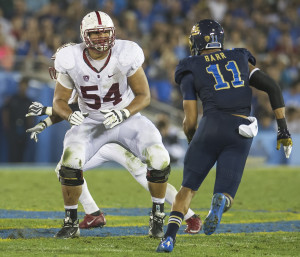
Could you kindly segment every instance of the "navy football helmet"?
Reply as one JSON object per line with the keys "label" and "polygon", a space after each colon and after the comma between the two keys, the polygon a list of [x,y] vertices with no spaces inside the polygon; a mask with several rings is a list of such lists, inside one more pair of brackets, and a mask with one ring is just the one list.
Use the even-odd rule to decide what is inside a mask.
{"label": "navy football helmet", "polygon": [[191,31],[191,33],[189,37],[189,43],[192,56],[193,55],[200,55],[203,50],[205,49],[209,49],[216,48],[223,49],[224,37],[224,30],[221,25],[217,22],[213,20],[208,19],[204,19],[196,23],[193,27]]}

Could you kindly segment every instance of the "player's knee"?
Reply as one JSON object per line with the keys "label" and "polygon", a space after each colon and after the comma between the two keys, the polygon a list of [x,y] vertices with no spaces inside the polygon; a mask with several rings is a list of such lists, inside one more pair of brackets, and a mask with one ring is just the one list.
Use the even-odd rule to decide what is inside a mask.
{"label": "player's knee", "polygon": [[61,165],[67,167],[75,169],[81,169],[83,168],[84,160],[84,152],[81,145],[74,145],[71,150],[71,147],[67,147],[64,151],[62,158]]}
{"label": "player's knee", "polygon": [[55,172],[58,178],[58,180],[60,176],[59,171],[61,167],[61,163],[59,162],[56,167],[55,170]]}
{"label": "player's knee", "polygon": [[83,174],[82,170],[78,169],[68,168],[70,167],[61,166],[59,172],[59,179],[62,185],[71,186],[78,186],[83,184],[84,183]]}
{"label": "player's knee", "polygon": [[225,212],[229,210],[233,204],[233,199],[229,194],[225,193],[224,194],[226,197],[226,201],[225,206],[223,212]]}
{"label": "player's knee", "polygon": [[156,144],[146,148],[145,153],[147,165],[153,169],[158,170],[163,170],[167,168],[169,166],[170,162],[170,157],[168,152],[163,145],[164,144]]}
{"label": "player's knee", "polygon": [[171,169],[169,164],[165,169],[161,170],[157,170],[151,169],[153,170],[147,170],[147,175],[146,177],[149,182],[158,183],[164,183],[168,181],[168,179]]}

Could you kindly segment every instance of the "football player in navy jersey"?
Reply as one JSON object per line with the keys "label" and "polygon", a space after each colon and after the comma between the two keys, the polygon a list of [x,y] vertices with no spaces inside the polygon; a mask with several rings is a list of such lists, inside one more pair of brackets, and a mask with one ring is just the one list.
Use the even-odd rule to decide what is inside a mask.
{"label": "football player in navy jersey", "polygon": [[[176,234],[193,197],[212,167],[216,164],[216,176],[211,206],[210,210],[204,222],[203,229],[206,235],[213,235],[221,220],[222,214],[232,206],[234,198],[241,180],[245,164],[253,138],[257,133],[257,122],[255,117],[250,117],[252,92],[250,85],[267,93],[278,124],[277,149],[282,145],[287,158],[289,157],[292,147],[292,140],[286,124],[284,103],[280,87],[267,75],[255,67],[256,60],[248,50],[242,48],[227,50],[223,50],[224,36],[224,30],[218,22],[206,19],[198,22],[193,26],[189,39],[192,56],[182,60],[176,68],[175,79],[180,86],[183,97],[183,105],[185,116],[183,123],[183,129],[189,143],[184,162],[184,172],[182,186],[177,195],[170,214],[167,230],[156,251],[161,252],[171,252],[174,246]],[[197,105],[197,96],[201,100],[203,107],[203,117],[198,125],[197,121],[198,114]]]}

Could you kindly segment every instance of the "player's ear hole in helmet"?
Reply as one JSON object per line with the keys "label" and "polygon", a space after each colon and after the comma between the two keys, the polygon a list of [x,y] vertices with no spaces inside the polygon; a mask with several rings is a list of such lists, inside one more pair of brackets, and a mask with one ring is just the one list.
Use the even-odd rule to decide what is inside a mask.
{"label": "player's ear hole in helmet", "polygon": [[192,55],[200,55],[203,50],[208,49],[223,49],[224,39],[224,30],[222,26],[216,21],[208,19],[203,19],[205,20],[201,20],[195,24],[192,28],[191,33],[189,37],[189,42],[190,50]]}
{"label": "player's ear hole in helmet", "polygon": [[[81,38],[88,48],[93,48],[99,51],[106,51],[113,47],[115,40],[115,28],[112,19],[106,13],[99,11],[94,11],[87,14],[82,20],[80,27],[80,32]],[[92,40],[90,36],[92,32],[99,33],[98,37]]]}

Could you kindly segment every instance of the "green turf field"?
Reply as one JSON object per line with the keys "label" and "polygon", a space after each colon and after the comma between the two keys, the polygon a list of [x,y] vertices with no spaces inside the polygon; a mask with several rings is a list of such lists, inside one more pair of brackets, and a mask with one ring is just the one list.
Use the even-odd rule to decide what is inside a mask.
{"label": "green turf field", "polygon": [[[89,188],[96,202],[106,212],[107,226],[102,229],[98,228],[90,231],[83,231],[81,239],[59,240],[51,238],[61,225],[63,217],[63,203],[59,184],[55,174],[51,169],[36,169],[0,168],[0,256],[156,256],[155,250],[159,241],[147,238],[148,215],[151,205],[150,195],[124,170],[105,169],[88,171],[84,174]],[[202,231],[199,235],[187,235],[180,233],[177,238],[176,247],[170,256],[300,256],[300,206],[299,193],[300,169],[288,167],[269,167],[267,168],[246,168],[243,179],[231,210],[223,215],[222,221],[219,232],[210,236],[205,236]],[[209,210],[215,174],[213,170],[209,175],[192,202],[192,208],[204,219]],[[182,176],[182,171],[173,169],[169,182],[179,189]],[[166,213],[171,209],[166,203]],[[81,205],[78,211],[83,212]],[[125,211],[132,213],[124,215]]]}

